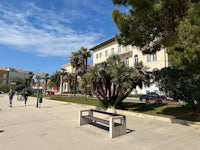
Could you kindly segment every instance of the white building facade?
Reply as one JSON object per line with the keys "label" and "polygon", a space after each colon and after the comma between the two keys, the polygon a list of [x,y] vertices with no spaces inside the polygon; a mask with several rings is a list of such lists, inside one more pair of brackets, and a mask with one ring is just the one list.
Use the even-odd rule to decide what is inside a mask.
{"label": "white building facade", "polygon": [[[90,50],[93,51],[93,65],[106,61],[106,59],[112,55],[117,54],[119,54],[128,66],[133,67],[134,67],[134,64],[139,62],[142,61],[144,65],[148,67],[150,72],[156,69],[157,70],[159,70],[165,67],[171,66],[170,65],[170,63],[166,49],[163,49],[153,54],[148,54],[144,55],[141,51],[140,49],[135,46],[127,45],[129,46],[123,46],[119,45],[115,39],[116,38],[112,38],[110,39],[105,41],[91,48]],[[145,94],[149,92],[154,92],[161,93],[156,85],[157,84],[153,84],[149,87],[145,87],[142,89],[141,90],[138,86],[132,93],[135,94]]]}

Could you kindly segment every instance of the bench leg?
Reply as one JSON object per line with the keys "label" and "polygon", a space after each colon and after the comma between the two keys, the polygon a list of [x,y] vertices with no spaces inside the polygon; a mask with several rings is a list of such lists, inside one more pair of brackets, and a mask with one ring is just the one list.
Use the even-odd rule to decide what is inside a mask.
{"label": "bench leg", "polygon": [[[122,135],[126,134],[126,118],[122,116],[119,116],[115,117],[111,117],[109,123],[109,130],[110,138],[112,138]],[[115,122],[113,121],[118,120],[120,119],[120,125],[115,126]]]}
{"label": "bench leg", "polygon": [[92,116],[92,112],[88,110],[80,110],[79,113],[79,120],[78,124],[79,126],[91,123],[92,121],[93,120],[88,120],[88,119],[81,117],[83,116],[83,112],[87,112],[88,114],[88,115]]}

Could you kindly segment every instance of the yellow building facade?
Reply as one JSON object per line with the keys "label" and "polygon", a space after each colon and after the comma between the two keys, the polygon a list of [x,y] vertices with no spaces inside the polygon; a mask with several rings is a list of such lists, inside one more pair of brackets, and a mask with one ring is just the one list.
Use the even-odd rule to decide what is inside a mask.
{"label": "yellow building facade", "polygon": [[[145,67],[146,66],[150,69],[147,71],[159,70],[165,67],[171,66],[170,65],[170,63],[166,49],[162,49],[159,51],[153,54],[148,54],[144,55],[138,47],[129,45],[127,46],[125,46],[119,45],[115,39],[116,38],[112,38],[110,39],[105,41],[91,48],[90,50],[93,51],[93,65],[106,61],[106,59],[112,55],[117,54],[118,53],[128,66],[133,67],[135,63],[142,61]],[[144,94],[150,92],[154,92],[161,93],[155,83],[149,87],[144,87],[146,88],[141,89],[137,87],[132,93],[135,94]]]}

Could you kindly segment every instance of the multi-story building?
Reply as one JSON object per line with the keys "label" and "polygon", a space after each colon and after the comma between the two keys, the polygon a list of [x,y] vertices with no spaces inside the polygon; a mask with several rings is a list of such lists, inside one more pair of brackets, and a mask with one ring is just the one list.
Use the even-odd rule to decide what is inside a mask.
{"label": "multi-story building", "polygon": [[[59,87],[63,89],[61,90],[64,92],[69,92],[70,90],[70,88],[69,83],[68,83],[64,81],[62,81],[63,78],[61,76],[61,81],[59,82],[61,82],[60,85],[63,85]],[[61,65],[61,69],[63,69],[67,71],[69,73],[75,73],[75,68],[73,68],[71,64],[66,64],[62,66]],[[76,89],[78,92],[79,88],[79,82],[81,79],[79,75],[77,78],[78,83],[77,81],[77,85]],[[87,66],[89,70],[91,67],[90,65]]]}
{"label": "multi-story building", "polygon": [[[60,67],[65,70],[69,73],[75,73],[75,68],[73,68],[71,64],[66,64]],[[61,82],[60,86],[61,84],[63,85],[59,88],[62,88],[62,91],[65,92],[69,92],[70,91],[70,87],[68,83],[67,82],[63,82],[62,79],[63,79],[61,76]]]}
{"label": "multi-story building", "polygon": [[[170,66],[170,64],[167,52],[166,53],[166,49],[163,49],[153,54],[148,54],[144,55],[138,47],[129,45],[127,46],[125,46],[119,45],[115,38],[111,38],[111,39],[105,41],[91,48],[90,50],[93,51],[93,65],[100,63],[104,61],[110,56],[114,54],[119,54],[126,64],[132,67],[134,66],[134,64],[139,62],[142,61],[144,66],[146,66],[150,69],[148,71],[158,70],[162,68]],[[145,87],[141,89],[138,86],[132,93],[144,94],[150,92],[160,92],[156,84],[153,84],[149,87]]]}
{"label": "multi-story building", "polygon": [[0,85],[8,85],[8,79],[9,73],[7,69],[5,68],[0,68]]}
{"label": "multi-story building", "polygon": [[13,80],[17,78],[23,78],[23,79],[28,77],[28,72],[26,71],[16,69],[12,68],[0,68],[0,85],[5,85],[9,86],[11,85]]}

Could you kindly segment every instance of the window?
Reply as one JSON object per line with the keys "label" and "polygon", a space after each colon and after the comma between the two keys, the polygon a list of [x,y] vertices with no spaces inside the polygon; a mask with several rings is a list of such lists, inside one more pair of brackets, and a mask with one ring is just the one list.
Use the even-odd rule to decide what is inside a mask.
{"label": "window", "polygon": [[96,59],[98,59],[98,54],[96,54]]}
{"label": "window", "polygon": [[114,55],[114,48],[112,48],[111,51],[111,55]]}
{"label": "window", "polygon": [[102,53],[100,53],[99,56],[100,59],[102,57]]}
{"label": "window", "polygon": [[105,53],[105,57],[108,57],[108,50],[106,50]]}
{"label": "window", "polygon": [[148,90],[146,90],[146,93],[150,93],[150,91]]}
{"label": "window", "polygon": [[122,53],[121,52],[121,46],[118,46],[118,54]]}
{"label": "window", "polygon": [[153,59],[152,57],[153,61],[157,61],[157,54],[156,53],[152,54]]}
{"label": "window", "polygon": [[147,54],[147,62],[151,62],[151,55],[149,54]]}
{"label": "window", "polygon": [[125,64],[129,65],[129,58],[127,56],[124,61],[125,61]]}
{"label": "window", "polygon": [[6,79],[7,78],[7,74],[3,74],[3,79]]}
{"label": "window", "polygon": [[134,63],[137,64],[139,62],[138,55],[135,55],[134,58]]}
{"label": "window", "polygon": [[6,80],[2,80],[2,85],[6,85]]}

